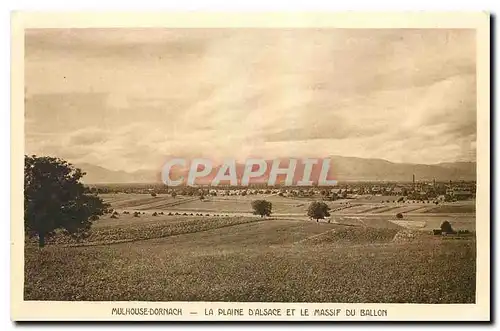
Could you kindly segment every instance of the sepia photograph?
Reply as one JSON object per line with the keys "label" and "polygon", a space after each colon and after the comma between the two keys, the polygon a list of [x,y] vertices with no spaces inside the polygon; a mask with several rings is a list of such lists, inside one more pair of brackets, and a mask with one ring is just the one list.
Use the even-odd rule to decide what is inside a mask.
{"label": "sepia photograph", "polygon": [[[489,106],[478,102],[480,78],[489,90],[489,84],[479,73],[478,33],[474,27],[374,27],[284,26],[259,26],[45,27],[29,26],[22,30],[22,94],[21,114],[24,187],[17,188],[23,197],[24,226],[18,228],[22,257],[22,302],[111,302],[109,313],[118,317],[155,315],[160,318],[190,315],[212,317],[282,318],[290,311],[271,304],[331,304],[294,312],[302,316],[384,318],[391,312],[376,304],[427,304],[439,306],[478,303],[478,283],[489,282],[489,272],[478,277],[479,242],[488,236],[489,230],[489,142],[478,138],[480,127],[489,126]],[[187,309],[181,305],[159,306],[113,306],[113,302],[218,302],[222,306]],[[351,311],[338,304],[372,304]],[[249,309],[226,303],[263,303]],[[478,199],[487,207],[479,214]],[[481,111],[487,121],[477,122]]]}

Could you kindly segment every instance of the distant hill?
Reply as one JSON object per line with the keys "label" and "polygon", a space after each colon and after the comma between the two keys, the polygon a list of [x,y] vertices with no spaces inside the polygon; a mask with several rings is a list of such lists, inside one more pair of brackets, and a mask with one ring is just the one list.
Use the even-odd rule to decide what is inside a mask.
{"label": "distant hill", "polygon": [[108,184],[115,183],[152,183],[160,181],[160,172],[148,171],[142,170],[134,172],[117,171],[104,168],[104,167],[94,165],[86,163],[81,164],[75,164],[75,166],[83,170],[87,174],[83,177],[82,181],[87,184],[95,184],[104,183]]}
{"label": "distant hill", "polygon": [[[414,173],[417,181],[437,179],[437,181],[476,180],[476,162],[451,162],[428,165],[424,164],[396,163],[381,159],[370,159],[351,157],[335,156],[331,156],[331,165],[333,177],[340,181],[411,181]],[[111,183],[150,183],[161,182],[160,171],[152,171],[142,170],[133,172],[117,171],[111,170],[98,166],[86,163],[75,165],[87,173],[83,180],[86,184]],[[244,165],[238,164],[237,166],[238,172],[242,171]],[[218,165],[214,167],[218,170]]]}
{"label": "distant hill", "polygon": [[423,164],[395,163],[381,159],[368,159],[351,157],[331,156],[333,172],[337,180],[344,181],[344,180],[377,181],[411,181],[413,173],[417,180],[431,180],[436,179],[437,181],[460,180],[476,180],[476,162],[462,162],[444,163],[429,165]]}

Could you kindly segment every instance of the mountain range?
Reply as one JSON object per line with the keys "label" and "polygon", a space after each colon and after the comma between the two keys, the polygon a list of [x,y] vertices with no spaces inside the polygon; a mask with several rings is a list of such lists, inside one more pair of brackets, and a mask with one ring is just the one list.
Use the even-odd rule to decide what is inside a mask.
{"label": "mountain range", "polygon": [[[411,181],[414,174],[417,181],[426,180],[424,181],[434,180],[439,181],[476,180],[476,162],[450,162],[434,164],[424,164],[396,163],[381,159],[372,159],[352,157],[334,156],[330,156],[333,177],[339,181]],[[87,184],[136,183],[157,183],[161,181],[160,170],[140,170],[132,172],[110,170],[103,167],[87,163],[83,163],[74,165],[87,173],[83,178],[83,182]],[[237,172],[244,168],[244,164],[237,164]],[[215,169],[219,169],[216,165]]]}

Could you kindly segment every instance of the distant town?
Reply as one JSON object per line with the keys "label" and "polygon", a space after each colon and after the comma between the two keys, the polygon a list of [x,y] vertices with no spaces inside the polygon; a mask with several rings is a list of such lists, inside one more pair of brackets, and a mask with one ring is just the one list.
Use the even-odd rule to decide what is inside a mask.
{"label": "distant town", "polygon": [[258,195],[277,195],[292,198],[306,198],[317,197],[327,201],[334,201],[344,199],[355,199],[363,195],[394,196],[393,200],[389,199],[385,202],[402,202],[411,200],[432,203],[448,202],[473,199],[476,191],[476,181],[417,181],[413,175],[412,180],[407,182],[339,182],[336,186],[324,187],[313,186],[309,187],[297,186],[268,186],[264,184],[257,184],[243,187],[218,185],[215,189],[207,185],[169,187],[161,183],[151,184],[138,183],[124,184],[102,184],[86,185],[89,191],[95,193],[129,193],[158,195],[159,194],[190,196],[199,196],[203,199],[212,196],[235,196]]}

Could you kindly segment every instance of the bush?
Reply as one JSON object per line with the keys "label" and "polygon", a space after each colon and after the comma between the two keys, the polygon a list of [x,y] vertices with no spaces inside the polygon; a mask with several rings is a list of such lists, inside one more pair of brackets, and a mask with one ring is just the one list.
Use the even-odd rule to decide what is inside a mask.
{"label": "bush", "polygon": [[152,197],[156,197],[158,195],[154,192],[152,193],[151,194]]}
{"label": "bush", "polygon": [[157,212],[155,212],[151,215],[153,216],[157,216],[158,215]]}
{"label": "bush", "polygon": [[110,218],[117,219],[118,217],[116,214],[112,214]]}
{"label": "bush", "polygon": [[329,212],[330,208],[326,203],[322,202],[314,201],[316,202],[312,202],[308,208],[307,214],[310,218],[318,220],[317,221],[318,223],[319,219],[323,219],[326,217],[330,216]]}
{"label": "bush", "polygon": [[403,218],[403,214],[401,213],[397,213],[396,216],[397,219],[402,219]]}

